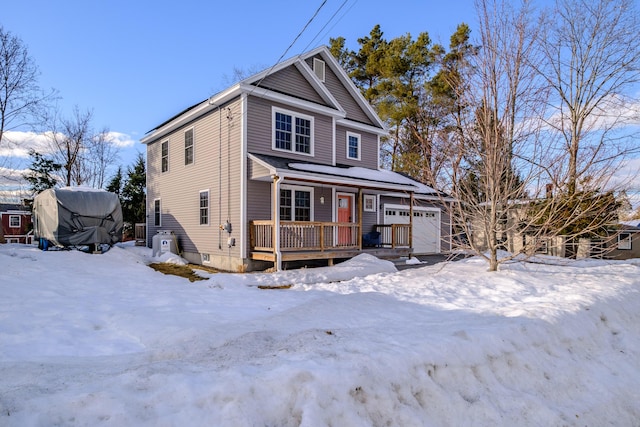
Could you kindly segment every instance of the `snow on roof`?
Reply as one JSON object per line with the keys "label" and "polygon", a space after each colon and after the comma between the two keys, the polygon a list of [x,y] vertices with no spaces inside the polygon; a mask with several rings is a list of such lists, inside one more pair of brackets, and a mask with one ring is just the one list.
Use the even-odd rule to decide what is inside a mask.
{"label": "snow on roof", "polygon": [[437,193],[434,189],[426,185],[395,172],[380,169],[376,170],[360,167],[340,167],[323,165],[306,163],[289,163],[288,166],[292,169],[311,172],[342,176],[359,179],[403,185],[410,185],[417,188],[416,192],[423,193]]}

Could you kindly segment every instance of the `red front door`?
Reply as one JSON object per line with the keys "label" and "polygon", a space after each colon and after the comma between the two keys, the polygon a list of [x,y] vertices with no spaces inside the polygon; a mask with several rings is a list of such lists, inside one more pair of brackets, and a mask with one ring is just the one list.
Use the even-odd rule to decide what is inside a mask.
{"label": "red front door", "polygon": [[[353,196],[344,194],[339,194],[337,197],[337,218],[339,223],[352,223],[352,218]],[[353,245],[352,238],[351,227],[343,226],[338,226],[338,245]]]}

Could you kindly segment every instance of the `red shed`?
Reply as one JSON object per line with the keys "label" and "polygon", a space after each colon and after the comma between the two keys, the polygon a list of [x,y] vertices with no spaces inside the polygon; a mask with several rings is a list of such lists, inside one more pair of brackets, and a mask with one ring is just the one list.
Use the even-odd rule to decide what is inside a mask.
{"label": "red shed", "polygon": [[32,234],[28,233],[32,228],[32,215],[30,211],[14,209],[7,209],[0,212],[1,225],[6,243],[31,243]]}

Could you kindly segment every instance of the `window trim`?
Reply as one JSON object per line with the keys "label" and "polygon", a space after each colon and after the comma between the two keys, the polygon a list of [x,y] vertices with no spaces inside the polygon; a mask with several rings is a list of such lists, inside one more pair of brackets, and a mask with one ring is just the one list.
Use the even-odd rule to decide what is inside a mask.
{"label": "window trim", "polygon": [[[205,190],[201,190],[199,193],[199,211],[198,209],[199,215],[199,225],[202,226],[209,226],[210,224],[210,193],[209,189]],[[203,211],[202,202],[202,195],[206,193],[206,199],[207,203],[206,210],[206,222],[204,223],[202,222],[203,218],[202,211]]]}
{"label": "window trim", "polygon": [[[166,141],[161,142],[161,173],[167,173],[169,170],[169,140],[164,140]],[[164,153],[164,148],[166,144],[166,156]],[[165,159],[166,161],[166,166],[165,163]]]}
{"label": "window trim", "polygon": [[[20,228],[22,223],[21,219],[21,215],[11,215],[10,213],[9,218],[9,228]],[[16,225],[12,225],[12,220],[17,219],[18,224]]]}
{"label": "window trim", "polygon": [[[192,128],[186,129],[184,131],[184,165],[187,166],[193,165],[195,162],[195,131],[194,127],[190,127]],[[187,162],[187,140],[186,140],[188,131],[189,132],[191,132],[191,160],[188,164]]]}
{"label": "window trim", "polygon": [[[632,233],[630,232],[620,232],[618,235],[617,249],[620,250],[632,250]],[[621,235],[626,235],[626,237],[622,238]]]}
{"label": "window trim", "polygon": [[160,197],[156,199],[154,199],[153,211],[154,217],[154,227],[162,227],[162,213],[161,208],[162,206]]}
{"label": "window trim", "polygon": [[[361,135],[347,130],[346,135],[346,159],[356,160],[361,161],[362,143],[362,139]],[[353,137],[357,139],[357,156],[355,157],[350,156],[350,137]]]}
{"label": "window trim", "polygon": [[[300,113],[276,107],[272,107],[272,119],[271,123],[272,129],[272,150],[277,151],[313,157],[314,155],[314,145],[315,147],[314,138],[314,117]],[[276,148],[276,136],[277,132],[276,125],[276,114],[278,113],[290,116],[292,120],[291,145],[291,149]],[[297,118],[299,119],[308,120],[310,123],[310,129],[309,142],[310,148],[308,153],[296,151],[296,140],[295,123]]]}
{"label": "window trim", "polygon": [[316,76],[320,81],[324,83],[325,82],[326,74],[326,62],[323,60],[319,58],[313,58],[313,70]]}
{"label": "window trim", "polygon": [[[363,198],[363,211],[368,212],[377,212],[376,200],[376,196],[374,195],[364,195]],[[367,206],[368,202],[372,203],[371,204],[371,208]]]}
{"label": "window trim", "polygon": [[[309,222],[313,222],[315,217],[314,206],[314,187],[293,185],[287,184],[282,184],[280,188],[281,194],[283,190],[288,190],[292,191],[292,198],[291,196],[292,203],[291,210],[292,208],[291,220],[280,220],[284,221],[301,222],[305,220],[299,220],[295,218],[295,191],[302,191],[310,193],[310,217]],[[281,197],[280,193],[278,201],[278,212],[282,207],[280,201]]]}

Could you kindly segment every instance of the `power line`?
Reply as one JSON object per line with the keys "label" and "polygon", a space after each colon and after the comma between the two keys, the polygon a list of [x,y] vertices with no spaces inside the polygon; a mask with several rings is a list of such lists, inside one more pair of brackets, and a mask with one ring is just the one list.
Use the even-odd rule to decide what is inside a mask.
{"label": "power line", "polygon": [[289,51],[306,30],[311,23],[316,17],[320,11],[324,6],[328,0],[323,0],[319,7],[316,10],[312,17],[308,21],[292,42],[278,59],[272,66],[268,71],[260,80],[255,86],[258,87],[266,77],[270,75],[274,68],[280,63],[283,58]]}

